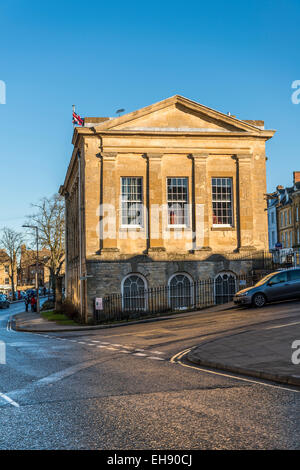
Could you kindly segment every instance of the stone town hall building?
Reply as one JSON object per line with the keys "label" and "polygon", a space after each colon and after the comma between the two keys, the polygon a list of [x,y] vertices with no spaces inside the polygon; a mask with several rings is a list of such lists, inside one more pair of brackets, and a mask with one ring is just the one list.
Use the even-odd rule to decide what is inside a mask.
{"label": "stone town hall building", "polygon": [[242,274],[249,270],[250,265],[241,254],[267,249],[268,239],[266,204],[264,197],[266,190],[266,165],[265,144],[274,134],[274,130],[265,130],[263,121],[241,120],[206,107],[178,95],[117,118],[85,118],[84,126],[75,128],[72,142],[74,147],[64,183],[60,190],[66,200],[66,294],[78,307],[86,320],[93,316],[95,298],[130,290],[130,286],[150,287],[175,283],[182,274],[188,283],[200,278],[215,277],[220,273]]}

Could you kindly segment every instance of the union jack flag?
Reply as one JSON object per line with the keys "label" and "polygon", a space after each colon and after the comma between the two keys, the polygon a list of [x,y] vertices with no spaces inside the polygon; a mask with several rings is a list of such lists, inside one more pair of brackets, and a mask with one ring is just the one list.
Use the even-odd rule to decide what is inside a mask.
{"label": "union jack flag", "polygon": [[74,112],[73,113],[73,118],[72,120],[73,124],[77,124],[81,126],[85,125],[84,124],[84,119],[82,119],[79,115]]}

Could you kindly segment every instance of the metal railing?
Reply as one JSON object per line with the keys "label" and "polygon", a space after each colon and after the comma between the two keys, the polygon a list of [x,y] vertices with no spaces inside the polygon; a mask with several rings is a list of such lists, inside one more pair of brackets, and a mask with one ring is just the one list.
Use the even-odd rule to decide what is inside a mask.
{"label": "metal railing", "polygon": [[261,278],[266,273],[261,273],[256,275],[240,276],[235,277],[229,275],[227,279],[223,278],[218,280],[212,279],[198,280],[187,285],[181,285],[174,287],[167,285],[144,289],[132,290],[128,293],[118,294],[111,294],[103,298],[103,310],[94,310],[94,321],[97,323],[116,321],[127,321],[139,318],[167,313],[201,309],[210,306],[227,303],[232,300],[235,292],[244,288],[251,286]]}

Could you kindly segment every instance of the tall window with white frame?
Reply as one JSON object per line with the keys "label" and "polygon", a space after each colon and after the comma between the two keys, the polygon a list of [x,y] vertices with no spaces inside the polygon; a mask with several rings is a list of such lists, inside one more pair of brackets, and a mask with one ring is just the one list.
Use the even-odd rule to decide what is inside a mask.
{"label": "tall window with white frame", "polygon": [[212,178],[212,200],[213,222],[213,226],[220,227],[233,227],[233,203],[232,178]]}
{"label": "tall window with white frame", "polygon": [[143,227],[143,184],[142,177],[121,177],[121,227]]}
{"label": "tall window with white frame", "polygon": [[168,177],[167,180],[167,195],[168,217],[168,225],[175,227],[187,227],[189,223],[188,204],[188,177]]}

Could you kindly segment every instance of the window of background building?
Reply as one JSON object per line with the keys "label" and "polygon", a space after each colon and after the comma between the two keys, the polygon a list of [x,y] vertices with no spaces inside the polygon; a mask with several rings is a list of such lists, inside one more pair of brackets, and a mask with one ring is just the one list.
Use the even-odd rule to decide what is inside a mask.
{"label": "window of background building", "polygon": [[291,226],[292,221],[291,220],[291,208],[288,213],[289,213],[289,223]]}
{"label": "window of background building", "polygon": [[188,178],[185,177],[181,178],[167,178],[167,194],[168,216],[168,225],[174,226],[178,226],[183,227],[188,226]]}
{"label": "window of background building", "polygon": [[296,210],[296,220],[298,223],[299,219],[299,208],[297,205]]}
{"label": "window of background building", "polygon": [[9,271],[9,266],[7,265],[5,265],[5,273],[8,273]]}
{"label": "window of background building", "polygon": [[299,245],[300,241],[300,230],[298,227],[297,232],[297,242]]}
{"label": "window of background building", "polygon": [[5,278],[5,284],[8,285],[9,283],[9,278]]}
{"label": "window of background building", "polygon": [[213,226],[232,226],[233,224],[232,189],[232,178],[212,178],[212,198],[213,220]]}
{"label": "window of background building", "polygon": [[283,212],[281,212],[281,228],[283,225]]}
{"label": "window of background building", "polygon": [[285,232],[285,247],[288,248],[288,232]]}
{"label": "window of background building", "polygon": [[285,211],[284,214],[284,223],[286,227],[287,225],[287,211]]}
{"label": "window of background building", "polygon": [[275,243],[275,233],[276,232],[272,231],[271,240],[272,245],[276,244]]}
{"label": "window of background building", "polygon": [[272,212],[271,215],[271,222],[273,225],[275,221],[274,216],[274,212]]}
{"label": "window of background building", "polygon": [[126,226],[141,227],[143,224],[143,205],[142,182],[142,177],[121,177],[121,225]]}
{"label": "window of background building", "polygon": [[289,234],[290,236],[290,247],[293,247],[293,233],[291,230]]}

